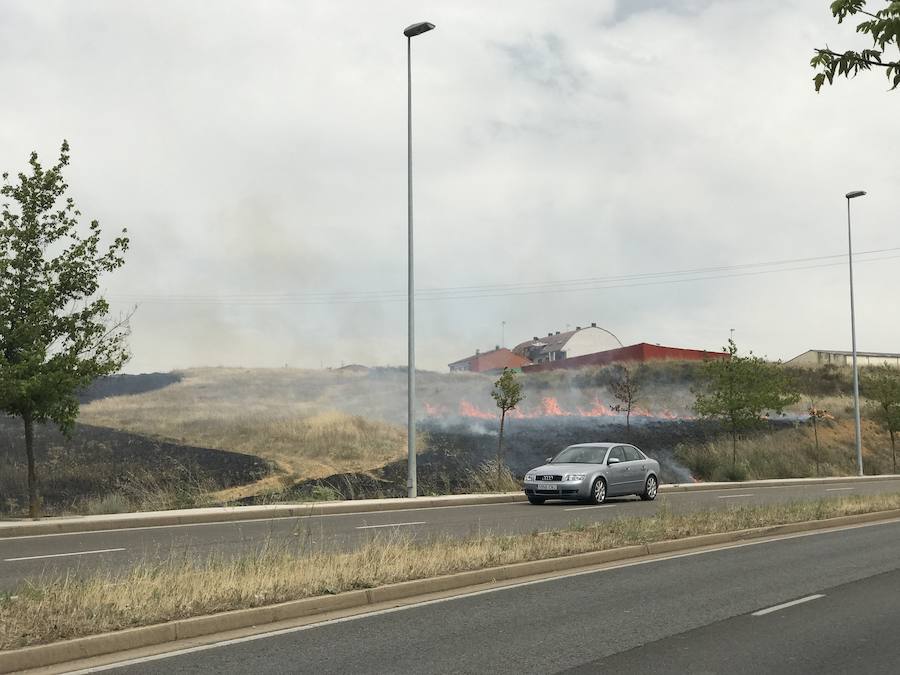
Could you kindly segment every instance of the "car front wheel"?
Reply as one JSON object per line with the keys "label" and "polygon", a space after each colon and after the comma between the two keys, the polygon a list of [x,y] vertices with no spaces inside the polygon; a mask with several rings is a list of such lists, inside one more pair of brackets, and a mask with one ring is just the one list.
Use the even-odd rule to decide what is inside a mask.
{"label": "car front wheel", "polygon": [[651,475],[646,480],[644,492],[640,496],[642,500],[651,501],[656,498],[658,491],[658,482],[655,476]]}
{"label": "car front wheel", "polygon": [[601,504],[606,501],[607,488],[606,483],[603,478],[597,478],[592,486],[590,500],[594,504]]}
{"label": "car front wheel", "polygon": [[544,498],[536,497],[537,496],[528,495],[528,500],[531,504],[536,505],[540,505],[544,504],[545,500]]}

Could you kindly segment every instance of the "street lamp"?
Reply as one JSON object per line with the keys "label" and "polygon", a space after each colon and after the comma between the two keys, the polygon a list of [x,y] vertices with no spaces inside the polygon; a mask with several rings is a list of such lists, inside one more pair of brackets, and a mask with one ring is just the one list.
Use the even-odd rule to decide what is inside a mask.
{"label": "street lamp", "polygon": [[853,281],[852,248],[850,209],[850,200],[859,197],[866,195],[866,191],[851,191],[846,194],[847,204],[849,268],[850,292],[851,322],[852,354],[853,382],[854,409],[855,419],[855,438],[858,467],[858,475],[863,476],[859,392],[859,381],[857,359]]}
{"label": "street lamp", "polygon": [[408,444],[408,469],[407,494],[409,498],[415,498],[417,494],[415,440],[415,342],[414,319],[414,260],[412,162],[411,46],[411,38],[434,29],[435,25],[425,21],[408,26],[403,32],[408,39],[407,51],[408,59],[408,422],[407,426]]}

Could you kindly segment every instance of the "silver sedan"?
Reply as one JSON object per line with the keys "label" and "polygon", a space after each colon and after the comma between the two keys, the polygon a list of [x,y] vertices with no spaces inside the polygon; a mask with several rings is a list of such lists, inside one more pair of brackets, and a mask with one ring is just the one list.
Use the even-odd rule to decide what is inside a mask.
{"label": "silver sedan", "polygon": [[644,500],[656,499],[659,485],[659,464],[632,445],[621,443],[587,443],[568,446],[545,464],[527,472],[524,481],[524,490],[530,503],[543,504],[547,499],[580,500],[601,504],[610,496],[637,495]]}

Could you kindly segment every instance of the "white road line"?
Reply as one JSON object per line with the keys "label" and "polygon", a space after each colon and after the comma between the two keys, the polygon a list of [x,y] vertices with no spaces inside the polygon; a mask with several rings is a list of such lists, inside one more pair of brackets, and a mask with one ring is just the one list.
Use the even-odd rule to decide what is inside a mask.
{"label": "white road line", "polygon": [[579,507],[565,508],[564,511],[575,511],[589,509],[605,508],[615,506],[612,504],[598,504],[600,505],[585,506]]}
{"label": "white road line", "polygon": [[834,488],[826,489],[826,491],[834,491],[853,490],[857,488],[852,487],[842,487],[840,488]]}
{"label": "white road line", "polygon": [[107,549],[63,553],[11,558],[4,559],[4,562],[12,562],[34,560],[50,558],[96,554],[125,551],[125,548],[111,548]]}
{"label": "white road line", "polygon": [[753,497],[757,495],[753,494],[740,494],[738,495],[728,495],[718,496],[718,499],[727,499],[738,498]]}
{"label": "white road line", "polygon": [[356,529],[368,529],[383,528],[405,526],[420,525],[427,523],[424,521],[417,521],[415,522],[408,522],[388,524],[357,526]]}
{"label": "white road line", "polygon": [[787,608],[821,598],[826,597],[822,594],[815,594],[774,606],[761,610],[752,613],[752,616],[761,616]]}

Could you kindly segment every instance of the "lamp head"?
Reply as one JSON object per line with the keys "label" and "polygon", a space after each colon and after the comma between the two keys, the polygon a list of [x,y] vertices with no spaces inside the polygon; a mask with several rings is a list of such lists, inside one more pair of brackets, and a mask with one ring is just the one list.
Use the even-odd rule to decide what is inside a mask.
{"label": "lamp head", "polygon": [[416,23],[409,26],[403,31],[404,35],[409,38],[416,36],[429,31],[435,28],[434,24],[427,22],[419,22],[421,23]]}
{"label": "lamp head", "polygon": [[857,190],[859,191],[852,191],[847,193],[846,196],[847,200],[866,195],[866,191]]}

